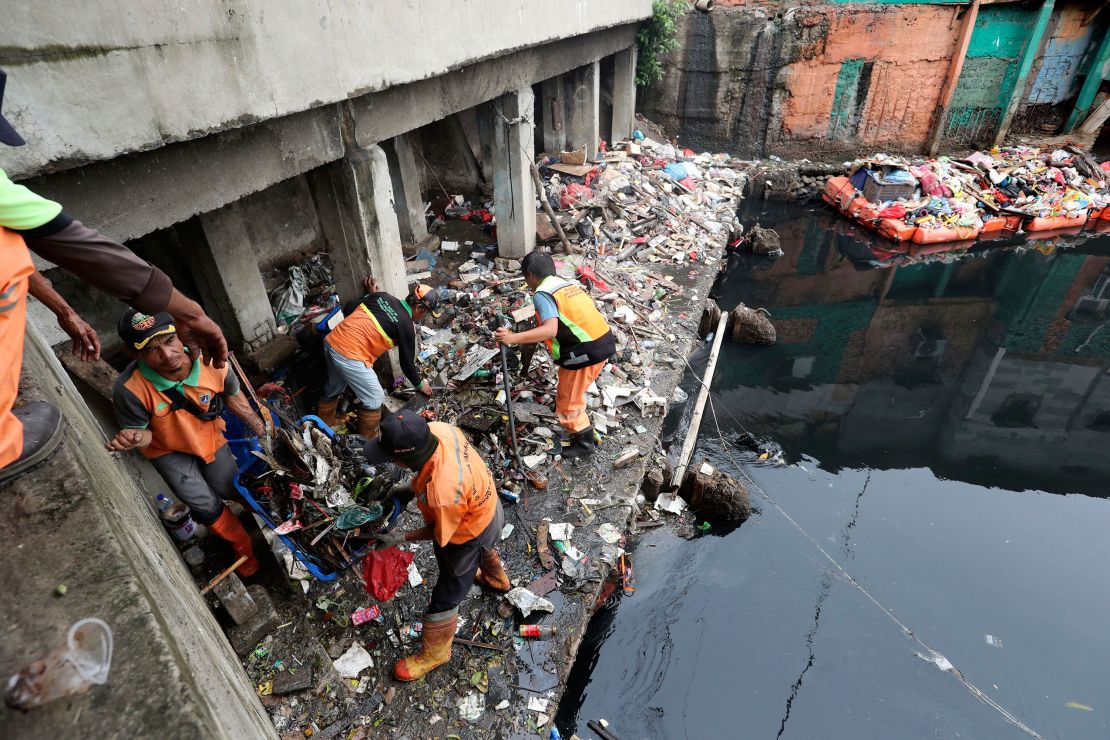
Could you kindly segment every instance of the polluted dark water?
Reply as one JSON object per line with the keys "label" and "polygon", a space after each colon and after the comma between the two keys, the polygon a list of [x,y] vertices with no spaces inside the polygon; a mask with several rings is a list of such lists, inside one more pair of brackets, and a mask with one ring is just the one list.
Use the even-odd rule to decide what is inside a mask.
{"label": "polluted dark water", "polygon": [[[644,536],[633,552],[637,591],[613,598],[592,621],[556,720],[564,736],[596,737],[586,722],[604,717],[619,738],[1110,738],[1110,585],[1106,576],[1110,555],[1110,377],[1110,236],[1089,235],[977,243],[959,256],[890,254],[890,245],[819,207],[757,203],[742,218],[778,229],[785,255],[776,261],[738,259],[718,285],[718,302],[726,310],[741,302],[770,310],[779,335],[773,348],[725,343],[713,387],[719,432],[708,410],[700,435],[699,455],[736,476],[744,459],[758,513],[737,529],[715,528],[689,541],[660,530]],[[746,429],[776,451],[766,463],[735,443]],[[684,435],[692,402],[673,412],[678,440]],[[708,352],[703,348],[692,362],[700,377]]]}

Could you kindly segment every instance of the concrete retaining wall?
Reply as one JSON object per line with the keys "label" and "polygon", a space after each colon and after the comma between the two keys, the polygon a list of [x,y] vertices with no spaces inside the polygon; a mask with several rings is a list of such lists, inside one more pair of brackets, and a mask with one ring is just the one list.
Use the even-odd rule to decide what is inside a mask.
{"label": "concrete retaining wall", "polygon": [[356,0],[316,0],[276,3],[263,0],[200,0],[186,4],[163,1],[139,5],[121,0],[91,3],[80,0],[61,0],[51,3],[16,3],[7,8],[0,30],[0,65],[10,73],[5,110],[30,144],[4,160],[5,169],[15,178],[143,151],[425,79],[512,51],[640,20],[651,14],[651,0],[576,0],[572,3],[544,3],[527,0],[486,0],[480,4],[433,0],[367,3]]}

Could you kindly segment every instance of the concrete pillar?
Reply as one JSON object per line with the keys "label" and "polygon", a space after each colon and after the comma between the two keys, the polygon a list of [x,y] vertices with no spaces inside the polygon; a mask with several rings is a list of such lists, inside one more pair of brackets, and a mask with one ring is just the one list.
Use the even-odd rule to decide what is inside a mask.
{"label": "concrete pillar", "polygon": [[637,46],[618,52],[614,56],[614,70],[612,100],[612,131],[611,136],[614,141],[630,138],[635,127],[636,85]]}
{"label": "concrete pillar", "polygon": [[359,297],[363,294],[361,282],[367,274],[375,275],[386,292],[403,298],[407,292],[400,231],[393,201],[393,191],[387,156],[380,146],[373,145],[363,148],[353,146],[345,157],[313,173],[310,180],[324,237],[335,273],[338,291],[344,301]]}
{"label": "concrete pillar", "polygon": [[559,75],[543,81],[541,87],[541,115],[543,130],[543,145],[547,154],[556,156],[565,149],[566,143],[565,116],[565,83],[563,75]]}
{"label": "concrete pillar", "polygon": [[566,144],[568,150],[576,150],[585,145],[587,150],[587,158],[591,160],[596,156],[599,138],[600,78],[600,63],[596,61],[576,69],[568,74],[566,108]]}
{"label": "concrete pillar", "polygon": [[198,217],[207,249],[196,249],[196,259],[192,264],[194,276],[206,308],[211,309],[233,347],[240,346],[249,354],[261,348],[276,336],[276,322],[258,265],[258,259],[242,209],[237,202]]}
{"label": "concrete pillar", "polygon": [[499,253],[502,257],[519,259],[536,247],[536,193],[531,176],[530,168],[534,158],[534,96],[530,86],[506,94],[491,102],[494,176],[494,195]]}
{"label": "concrete pillar", "polygon": [[388,159],[395,209],[397,215],[400,237],[403,242],[412,244],[423,241],[428,235],[424,213],[421,171],[417,164],[413,147],[408,134],[402,134],[392,139],[383,147]]}

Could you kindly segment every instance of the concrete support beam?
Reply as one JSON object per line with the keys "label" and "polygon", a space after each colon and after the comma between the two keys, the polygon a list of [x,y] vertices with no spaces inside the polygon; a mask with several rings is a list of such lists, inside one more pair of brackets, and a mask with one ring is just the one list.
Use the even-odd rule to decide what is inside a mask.
{"label": "concrete support beam", "polygon": [[248,225],[237,203],[202,215],[199,221],[207,248],[196,245],[195,259],[191,265],[206,308],[215,313],[231,344],[241,346],[250,354],[260,348],[276,337],[276,324],[259,268],[257,254],[252,244]]}
{"label": "concrete support beam", "polygon": [[637,47],[633,46],[614,55],[614,70],[612,100],[612,140],[617,141],[630,137],[635,127],[636,85]]}
{"label": "concrete support beam", "polygon": [[1075,107],[1064,126],[1063,133],[1072,133],[1093,103],[1102,81],[1102,71],[1107,61],[1110,57],[1110,31],[1104,35],[1098,48],[1086,71],[1086,77],[1078,95]]}
{"label": "concrete support beam", "polygon": [[563,75],[558,75],[543,81],[541,87],[541,117],[543,129],[543,147],[548,154],[555,155],[564,150],[566,142],[565,129],[565,83]]}
{"label": "concrete support beam", "polygon": [[421,169],[417,165],[412,142],[409,134],[404,134],[392,138],[383,148],[388,158],[395,209],[397,214],[400,237],[404,243],[416,243],[428,237],[423,203]]}
{"label": "concrete support beam", "polygon": [[1045,31],[1049,24],[1056,0],[1043,0],[1031,33],[1020,58],[1017,71],[1017,78],[994,140],[994,146],[1001,146],[1017,113],[1025,99],[1027,86],[1032,66],[1040,51],[1045,37]]}
{"label": "concrete support beam", "polygon": [[338,291],[343,302],[363,295],[362,280],[368,273],[378,279],[384,291],[403,298],[407,292],[400,231],[393,201],[393,191],[387,155],[380,146],[355,147],[341,160],[314,174],[310,180],[321,223],[322,231],[335,272]]}
{"label": "concrete support beam", "polygon": [[600,63],[596,61],[575,69],[567,78],[568,93],[566,103],[567,114],[566,127],[567,150],[576,150],[585,145],[588,159],[592,160],[596,156],[600,137],[599,122],[600,96]]}
{"label": "concrete support beam", "polygon": [[960,77],[982,0],[972,0],[969,6],[964,13],[958,34],[955,53],[951,59],[933,117],[931,134],[927,147],[927,151],[931,157],[937,153],[943,135],[952,98]]}
{"label": "concrete support beam", "polygon": [[494,178],[494,197],[499,255],[518,260],[536,248],[536,197],[530,168],[534,159],[534,96],[531,87],[524,87],[516,91],[506,94],[491,102],[492,116]]}
{"label": "concrete support beam", "polygon": [[509,92],[567,72],[580,65],[593,62],[634,45],[638,24],[630,24],[558,42],[525,49],[429,79],[352,99],[351,106],[356,125],[355,136],[360,145],[371,144],[441,119]]}

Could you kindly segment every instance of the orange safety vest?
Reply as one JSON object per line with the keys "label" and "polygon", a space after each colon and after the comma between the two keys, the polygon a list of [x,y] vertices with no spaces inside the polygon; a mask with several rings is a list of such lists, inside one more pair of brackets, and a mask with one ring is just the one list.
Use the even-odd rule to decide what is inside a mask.
{"label": "orange safety vest", "polygon": [[[150,415],[149,428],[153,435],[151,444],[141,450],[145,457],[153,459],[174,452],[196,455],[208,463],[213,461],[218,450],[227,444],[224,436],[225,422],[220,418],[208,421],[201,420],[185,409],[172,410],[172,400],[156,387],[155,383],[162,385],[165,380],[149,369],[136,363],[130,376],[123,386],[137,398]],[[202,411],[207,411],[217,395],[223,392],[228,367],[218,369],[203,363],[199,357],[193,360],[193,368],[181,387],[183,394]]]}
{"label": "orange safety vest", "polygon": [[589,295],[579,284],[568,282],[556,276],[549,276],[542,281],[536,290],[551,296],[558,309],[558,329],[555,337],[546,341],[547,346],[557,364],[568,369],[590,366],[606,361],[616,353],[615,339],[609,326]]}
{"label": "orange safety vest", "polygon": [[388,336],[378,320],[365,305],[360,303],[357,309],[342,321],[324,339],[340,354],[350,359],[364,362],[367,367],[372,367],[377,359],[395,346],[394,341]]}
{"label": "orange safety vest", "polygon": [[23,443],[23,426],[10,411],[17,397],[22,360],[26,319],[26,298],[28,279],[34,272],[33,263],[21,234],[0,226],[0,357],[4,358],[0,369],[0,467],[6,466],[20,457]]}
{"label": "orange safety vest", "polygon": [[417,493],[416,502],[426,522],[434,527],[434,539],[440,545],[465,543],[479,536],[489,525],[496,513],[497,502],[496,487],[491,473],[480,454],[467,440],[459,428],[441,422],[429,422],[429,430],[439,441],[437,449],[413,479],[413,490]]}

